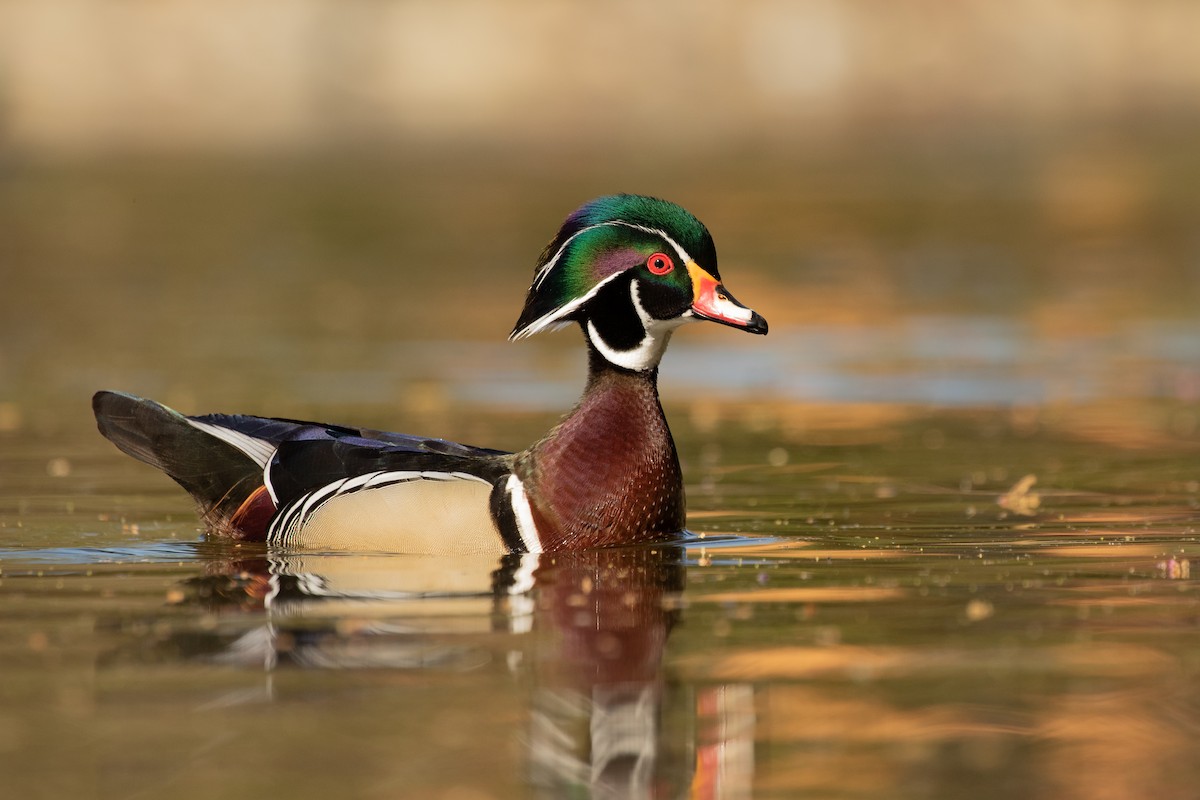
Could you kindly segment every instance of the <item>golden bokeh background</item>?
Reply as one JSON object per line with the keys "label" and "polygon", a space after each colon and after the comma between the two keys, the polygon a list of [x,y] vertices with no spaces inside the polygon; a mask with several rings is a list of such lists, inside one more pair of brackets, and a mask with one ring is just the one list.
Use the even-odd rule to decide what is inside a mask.
{"label": "golden bokeh background", "polygon": [[[535,256],[566,212],[594,195],[627,190],[669,197],[697,213],[714,232],[728,285],[772,322],[771,344],[732,342],[735,352],[782,352],[796,357],[748,363],[740,379],[709,368],[697,387],[746,389],[745,374],[770,372],[778,381],[750,382],[761,397],[798,401],[982,404],[1085,402],[1130,396],[1190,401],[1200,396],[1195,312],[1200,296],[1200,53],[1200,5],[1172,0],[1049,0],[1037,3],[774,0],[604,4],[459,0],[5,1],[0,14],[0,398],[25,410],[111,384],[183,400],[340,403],[376,393],[380,407],[420,394],[418,378],[448,379],[394,355],[406,340],[501,341],[518,309]],[[935,385],[931,377],[984,378],[951,394],[912,389]],[[705,329],[683,339],[725,345],[730,332]],[[885,381],[917,364],[903,387]],[[863,373],[884,382],[846,385]],[[540,403],[558,408],[570,391]],[[834,378],[806,379],[828,366]]]}

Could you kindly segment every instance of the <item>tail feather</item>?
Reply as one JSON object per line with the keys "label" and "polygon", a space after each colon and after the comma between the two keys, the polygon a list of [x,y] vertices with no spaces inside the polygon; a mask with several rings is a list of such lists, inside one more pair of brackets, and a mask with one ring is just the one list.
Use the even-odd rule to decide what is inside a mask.
{"label": "tail feather", "polygon": [[100,433],[127,454],[164,472],[184,488],[198,502],[210,524],[217,525],[230,518],[263,483],[263,454],[269,445],[257,440],[261,446],[248,452],[229,440],[234,437],[216,435],[211,424],[195,425],[185,416],[157,402],[118,392],[100,391],[93,397],[93,407]]}

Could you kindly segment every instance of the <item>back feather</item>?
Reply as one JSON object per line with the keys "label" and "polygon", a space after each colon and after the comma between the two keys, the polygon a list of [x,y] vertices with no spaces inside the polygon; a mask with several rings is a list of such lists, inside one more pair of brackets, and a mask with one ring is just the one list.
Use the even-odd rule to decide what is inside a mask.
{"label": "back feather", "polygon": [[[266,533],[266,523],[275,510],[319,488],[344,479],[379,471],[418,471],[467,472],[491,481],[506,468],[500,457],[505,453],[437,439],[328,424],[241,415],[213,414],[189,417],[151,400],[117,392],[101,391],[94,396],[93,405],[100,432],[127,454],[166,473],[195,498],[212,530],[239,538],[255,538]],[[270,473],[270,491],[255,492],[264,487],[264,472]]]}

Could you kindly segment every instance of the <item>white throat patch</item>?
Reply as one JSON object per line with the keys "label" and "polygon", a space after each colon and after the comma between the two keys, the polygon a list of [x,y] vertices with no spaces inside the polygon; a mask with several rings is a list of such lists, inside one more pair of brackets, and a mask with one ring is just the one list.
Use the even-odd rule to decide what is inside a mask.
{"label": "white throat patch", "polygon": [[586,330],[589,340],[596,349],[606,360],[615,365],[633,371],[645,371],[656,367],[659,363],[674,329],[685,323],[696,319],[689,313],[671,320],[660,320],[653,317],[644,309],[639,296],[639,281],[635,279],[631,283],[631,299],[635,310],[643,325],[644,335],[641,341],[630,349],[616,349],[607,343],[596,328],[592,320],[588,320]]}

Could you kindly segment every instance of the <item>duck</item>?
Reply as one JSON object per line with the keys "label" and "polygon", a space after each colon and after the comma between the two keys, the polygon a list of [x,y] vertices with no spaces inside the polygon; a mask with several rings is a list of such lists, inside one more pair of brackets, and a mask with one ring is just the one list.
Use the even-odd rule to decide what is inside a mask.
{"label": "duck", "polygon": [[125,453],[166,473],[194,498],[208,534],[305,550],[406,553],[430,555],[552,553],[677,540],[686,534],[686,505],[680,462],[658,393],[658,367],[674,331],[684,324],[705,320],[759,335],[768,333],[767,320],[729,294],[720,276],[713,239],[703,223],[679,205],[644,195],[616,194],[590,200],[569,215],[539,257],[523,308],[508,338],[513,341],[577,324],[587,350],[587,377],[579,402],[545,435],[523,451],[514,453],[417,435],[333,424],[235,414],[185,415],[152,400],[117,391],[99,391],[92,399],[99,432]]}

